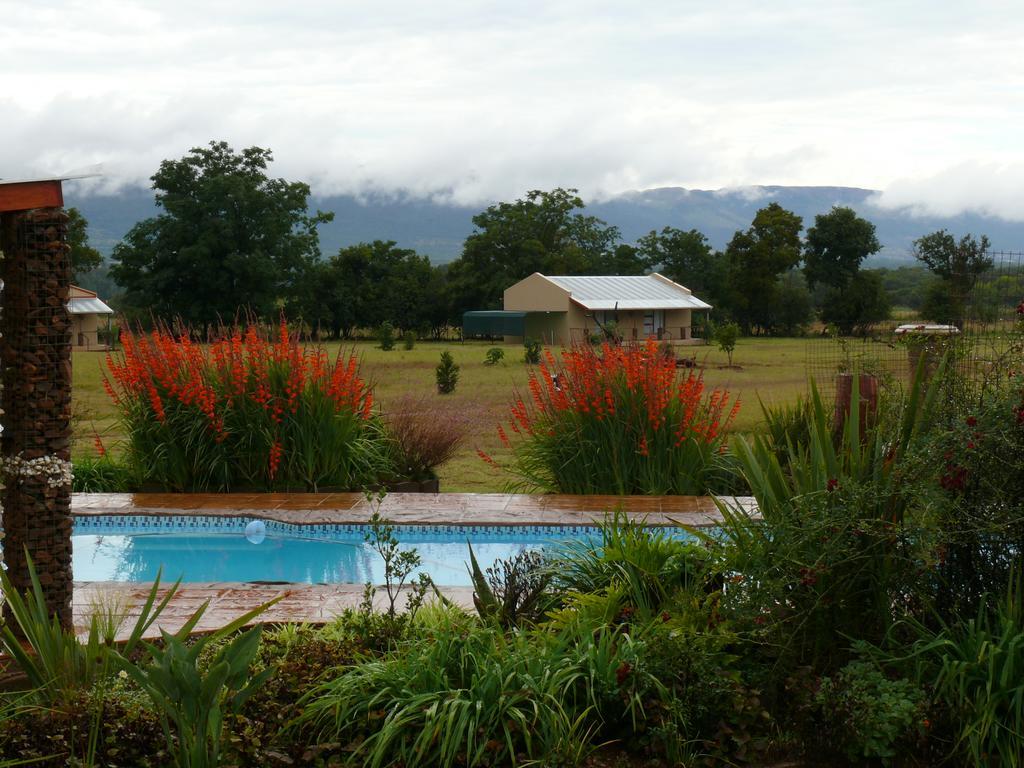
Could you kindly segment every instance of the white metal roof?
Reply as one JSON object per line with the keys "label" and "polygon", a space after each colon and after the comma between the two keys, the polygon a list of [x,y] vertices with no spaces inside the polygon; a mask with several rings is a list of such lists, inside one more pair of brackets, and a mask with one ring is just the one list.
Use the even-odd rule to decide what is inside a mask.
{"label": "white metal roof", "polygon": [[571,298],[586,309],[595,310],[609,310],[617,308],[623,310],[668,309],[711,309],[710,305],[694,296],[685,288],[656,273],[642,276],[544,276],[549,280],[570,293]]}
{"label": "white metal roof", "polygon": [[68,311],[72,314],[114,314],[114,311],[99,298],[71,298],[68,303]]}

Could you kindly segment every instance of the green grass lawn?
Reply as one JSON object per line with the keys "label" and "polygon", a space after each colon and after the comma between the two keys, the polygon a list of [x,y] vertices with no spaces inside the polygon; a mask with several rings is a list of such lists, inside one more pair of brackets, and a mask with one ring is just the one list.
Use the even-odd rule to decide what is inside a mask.
{"label": "green grass lawn", "polygon": [[[467,438],[455,459],[440,470],[442,490],[454,492],[494,492],[503,490],[509,478],[485,464],[475,453],[479,448],[500,461],[508,454],[497,437],[495,426],[504,419],[515,389],[525,390],[529,368],[522,362],[522,347],[481,342],[421,342],[411,352],[398,348],[385,353],[370,342],[354,344],[363,359],[363,375],[374,383],[376,400],[384,409],[399,396],[423,397],[428,407],[437,407],[438,418],[455,418],[466,422]],[[743,404],[733,429],[744,431],[755,429],[761,417],[757,397],[771,403],[788,403],[807,390],[806,365],[809,345],[829,343],[820,338],[804,339],[741,339],[733,355],[733,366],[728,368],[725,354],[710,346],[684,348],[682,354],[694,355],[703,369],[707,387],[724,387],[739,395]],[[104,355],[93,352],[74,352],[74,406],[75,456],[92,453],[95,434],[99,434],[108,449],[116,453],[121,439],[114,407],[101,386]],[[455,393],[438,396],[433,373],[441,352],[448,349],[462,369]],[[486,350],[497,345],[505,350],[505,361],[494,366],[483,365]],[[333,355],[340,345],[336,343],[328,345]]]}

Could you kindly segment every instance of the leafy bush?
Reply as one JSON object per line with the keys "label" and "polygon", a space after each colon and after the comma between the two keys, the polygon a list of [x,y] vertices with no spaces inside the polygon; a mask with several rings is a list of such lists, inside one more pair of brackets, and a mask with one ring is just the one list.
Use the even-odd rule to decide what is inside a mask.
{"label": "leafy bush", "polygon": [[524,342],[524,360],[527,365],[536,365],[540,364],[541,360],[542,345],[540,341],[528,338]]}
{"label": "leafy bush", "polygon": [[654,727],[663,728],[658,746],[670,754],[678,751],[677,729],[669,724],[673,715],[666,699],[666,689],[646,667],[646,640],[621,630],[579,625],[562,631],[528,630],[507,633],[494,626],[466,626],[462,619],[432,625],[426,637],[417,637],[381,659],[358,665],[327,681],[304,699],[300,727],[309,727],[319,741],[353,744],[352,760],[369,767],[398,764],[409,766],[493,765],[518,764],[525,758],[547,765],[580,765],[599,740],[607,738],[637,739]]}
{"label": "leafy bush", "polygon": [[118,493],[139,491],[140,485],[135,470],[131,465],[111,458],[109,454],[97,458],[91,457],[82,457],[74,461],[72,488],[73,492],[82,492],[86,493],[105,492]]}
{"label": "leafy bush", "polygon": [[943,500],[935,515],[937,534],[937,593],[934,601],[946,619],[965,614],[971,617],[988,594],[1003,594],[1018,567],[1024,546],[1024,375],[1018,374],[986,390],[959,409],[952,410],[933,434],[934,438],[920,457],[919,471],[932,479],[934,490]]}
{"label": "leafy bush", "polygon": [[487,350],[484,364],[491,366],[495,365],[504,359],[504,350],[498,347],[494,347]]}
{"label": "leafy bush", "polygon": [[552,577],[542,554],[534,550],[524,550],[510,559],[500,559],[485,571],[481,570],[470,544],[470,570],[474,591],[473,598],[475,607],[482,618],[495,622],[505,629],[535,622],[540,619],[551,602],[551,597],[547,591]]}
{"label": "leafy bush", "polygon": [[401,476],[421,481],[437,476],[435,470],[453,458],[464,440],[468,428],[466,418],[453,410],[439,411],[436,405],[424,397],[405,396],[391,402],[386,418],[387,435],[394,441],[397,454],[393,461]]}
{"label": "leafy bush", "polygon": [[[50,614],[43,589],[30,558],[27,559],[32,587],[30,594],[21,595],[13,585],[5,569],[0,568],[0,583],[6,604],[5,611],[11,618],[0,627],[0,646],[27,678],[32,688],[32,698],[45,703],[66,702],[112,673],[113,665],[111,655],[117,627],[113,622],[104,620],[97,612],[92,615],[87,636],[83,644],[73,631],[62,628],[57,617]],[[158,574],[129,633],[121,645],[121,654],[131,655],[147,631],[177,592],[178,581],[158,600],[160,578]]]}
{"label": "leafy bush", "polygon": [[798,397],[795,402],[778,406],[773,406],[760,402],[764,423],[766,442],[780,463],[785,463],[790,455],[805,452],[810,444],[811,428],[813,417],[810,401],[802,397]]}
{"label": "leafy bush", "polygon": [[693,748],[711,764],[761,762],[777,740],[777,724],[762,702],[759,691],[748,684],[741,669],[746,659],[738,659],[736,651],[740,638],[716,618],[713,605],[695,610],[690,606],[676,605],[641,629],[646,649],[644,662],[647,670],[668,689],[664,704],[671,708],[670,725],[675,728],[675,738]]}
{"label": "leafy bush", "polygon": [[359,361],[353,354],[330,361],[323,347],[304,348],[289,333],[283,320],[278,338],[270,343],[261,337],[256,325],[232,329],[228,336],[204,346],[194,343],[188,331],[175,335],[165,328],[139,337],[129,332],[123,333],[124,353],[119,359],[107,358],[113,382],[105,381],[108,392],[117,405],[128,440],[127,459],[142,481],[175,491],[228,490],[246,488],[315,490],[324,486],[354,489],[370,485],[392,471],[380,421],[372,412],[373,400],[370,388],[359,375]]}
{"label": "leafy bush", "polygon": [[459,368],[450,352],[446,351],[441,353],[441,358],[435,372],[438,392],[442,394],[448,394],[454,391],[459,377]]}
{"label": "leafy bush", "polygon": [[416,335],[412,330],[406,331],[403,335],[403,341],[404,349],[408,351],[414,349],[415,344],[416,340]]}
{"label": "leafy bush", "polygon": [[169,751],[177,768],[216,768],[220,763],[221,741],[225,704],[236,712],[274,671],[268,668],[252,676],[249,669],[258,649],[261,627],[240,634],[217,650],[206,670],[200,668],[199,659],[208,647],[214,647],[250,622],[277,599],[249,612],[212,634],[193,638],[188,646],[186,640],[202,614],[202,608],[175,635],[161,630],[162,644],[144,643],[151,660],[137,665],[119,656],[119,666],[151,699],[159,715]]}
{"label": "leafy bush", "polygon": [[935,380],[927,386],[920,375],[899,409],[889,418],[870,425],[862,435],[856,376],[850,414],[839,436],[833,435],[827,411],[813,387],[805,430],[809,437],[804,447],[789,440],[781,463],[775,446],[762,436],[734,439],[732,450],[758,504],[761,520],[754,521],[740,511],[721,506],[724,519],[720,535],[705,539],[725,560],[724,570],[734,574],[726,590],[722,608],[755,632],[774,656],[780,673],[807,664],[828,674],[850,661],[849,643],[857,638],[878,642],[906,610],[915,610],[928,593],[928,576],[921,564],[928,561],[931,535],[919,509],[926,483],[912,458],[933,420],[939,388]]}
{"label": "leafy bush", "polygon": [[425,642],[410,644],[378,661],[368,661],[319,686],[306,697],[300,723],[310,726],[320,741],[343,741],[354,745],[352,759],[372,768],[388,765],[435,766],[502,764],[522,756],[554,763],[558,751],[585,738],[564,699],[581,677],[581,670],[568,656],[552,654],[520,634],[507,635],[499,629],[477,628],[467,633],[459,624],[436,628]]}
{"label": "leafy bush", "polygon": [[16,706],[17,716],[0,718],[0,766],[29,765],[35,768],[68,768],[72,766],[102,766],[106,768],[163,768],[171,762],[158,718],[145,694],[116,678],[110,684],[75,692],[58,706]]}
{"label": "leafy bush", "polygon": [[1024,589],[1018,576],[1002,598],[990,596],[982,601],[975,618],[950,624],[941,622],[937,631],[912,618],[901,629],[908,629],[913,642],[909,654],[894,632],[889,652],[874,654],[892,666],[910,667],[910,672],[919,684],[932,688],[934,697],[946,707],[953,726],[951,758],[961,758],[974,765],[1024,766],[1024,630]]}
{"label": "leafy bush", "polygon": [[723,435],[739,409],[739,400],[731,404],[729,393],[716,390],[706,397],[702,378],[692,371],[680,376],[673,362],[661,355],[653,338],[643,345],[593,347],[581,344],[562,353],[561,371],[551,354],[529,378],[529,398],[517,398],[511,409],[510,429],[518,439],[513,442],[501,426],[498,434],[514,455],[508,469],[519,478],[521,486],[546,492],[581,494],[698,494],[730,490],[731,480],[723,476],[720,454],[725,451]]}
{"label": "leafy bush", "polygon": [[598,524],[600,537],[592,540],[582,539],[566,543],[553,554],[550,568],[556,588],[582,594],[595,594],[613,590],[619,595],[622,605],[649,618],[660,612],[668,600],[680,590],[702,595],[716,586],[716,575],[711,553],[704,547],[674,537],[664,530],[646,527],[643,523],[631,521],[624,513],[618,512]]}
{"label": "leafy bush", "polygon": [[393,349],[395,345],[395,330],[393,326],[390,322],[386,321],[380,325],[377,332],[377,336],[379,344],[379,348],[385,351],[389,351]]}
{"label": "leafy bush", "polygon": [[889,679],[872,662],[854,661],[844,667],[833,677],[823,679],[813,700],[818,712],[817,739],[825,751],[840,751],[851,761],[896,757],[900,746],[906,747],[921,728],[924,717],[924,691],[908,679]]}

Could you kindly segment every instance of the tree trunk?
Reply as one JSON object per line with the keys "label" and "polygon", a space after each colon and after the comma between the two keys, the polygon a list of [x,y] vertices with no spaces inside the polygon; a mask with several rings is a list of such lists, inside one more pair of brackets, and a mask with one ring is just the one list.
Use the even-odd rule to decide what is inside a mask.
{"label": "tree trunk", "polygon": [[70,493],[71,324],[67,308],[71,267],[66,237],[67,216],[59,207],[0,215],[0,247],[3,251],[2,333],[4,430],[0,439],[0,455],[4,460],[6,486],[2,494],[4,534],[3,552],[12,584],[22,592],[31,587],[26,552],[31,559],[45,593],[48,609],[67,627],[71,627],[72,567]]}

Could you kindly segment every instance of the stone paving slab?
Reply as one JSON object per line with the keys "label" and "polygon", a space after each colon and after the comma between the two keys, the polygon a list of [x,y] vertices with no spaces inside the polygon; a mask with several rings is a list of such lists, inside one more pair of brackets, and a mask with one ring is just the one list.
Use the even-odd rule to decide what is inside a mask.
{"label": "stone paving slab", "polygon": [[[196,627],[196,632],[209,632],[225,626],[252,609],[277,597],[283,598],[257,618],[255,623],[266,624],[292,622],[319,624],[328,623],[348,608],[357,608],[362,601],[363,586],[358,584],[326,585],[221,582],[217,583],[190,583],[180,587],[156,622],[145,635],[149,639],[160,638],[160,628],[175,633],[206,601],[210,604]],[[125,610],[126,620],[119,633],[118,639],[126,639],[152,587],[150,583],[98,582],[75,583],[73,602],[74,625],[80,634],[86,634],[92,613],[118,606]],[[472,589],[467,587],[445,587],[440,590],[448,599],[469,610],[473,608]],[[386,594],[378,589],[374,606],[379,610],[387,609]],[[160,598],[167,594],[168,588],[160,587]],[[399,605],[405,606],[405,595],[399,597]]]}
{"label": "stone paving slab", "polygon": [[[574,525],[589,524],[618,509],[651,525],[677,525],[712,526],[722,521],[713,497],[684,496],[646,497],[498,494],[451,494],[393,493],[384,498],[379,507],[380,514],[395,524],[522,525]],[[260,518],[295,524],[366,523],[375,507],[360,493],[292,494],[97,494],[75,493],[72,498],[72,512],[77,515],[166,515],[195,514]],[[721,502],[751,514],[756,513],[756,505],[752,497],[718,497]]]}

